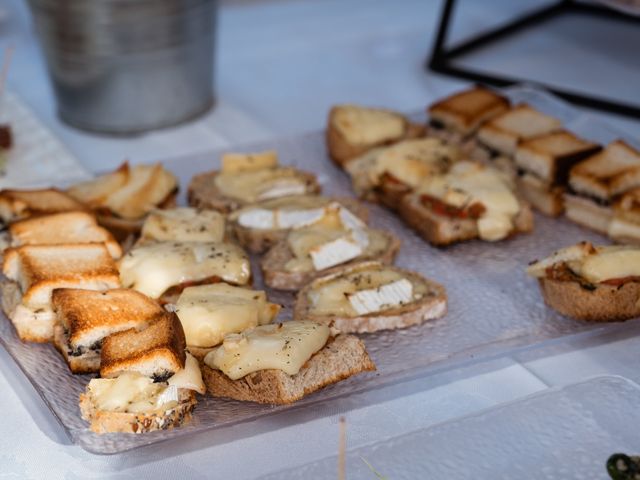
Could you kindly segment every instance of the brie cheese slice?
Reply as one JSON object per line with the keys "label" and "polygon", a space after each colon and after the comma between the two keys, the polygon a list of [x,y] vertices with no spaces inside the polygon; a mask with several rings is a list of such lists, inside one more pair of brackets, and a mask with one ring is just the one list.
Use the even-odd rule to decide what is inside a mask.
{"label": "brie cheese slice", "polygon": [[243,227],[261,230],[270,230],[276,228],[276,211],[258,208],[248,210],[241,213],[238,218],[238,224]]}
{"label": "brie cheese slice", "polygon": [[306,186],[302,181],[295,179],[282,179],[274,182],[265,189],[260,192],[257,197],[257,201],[289,196],[306,194]]}
{"label": "brie cheese slice", "polygon": [[321,270],[332,267],[356,258],[362,254],[364,250],[362,246],[355,241],[348,238],[343,237],[312,248],[309,253],[315,270]]}
{"label": "brie cheese slice", "polygon": [[412,301],[413,297],[413,285],[408,279],[401,279],[374,289],[361,290],[348,295],[349,302],[356,312],[361,315],[377,312],[393,307],[404,305]]}

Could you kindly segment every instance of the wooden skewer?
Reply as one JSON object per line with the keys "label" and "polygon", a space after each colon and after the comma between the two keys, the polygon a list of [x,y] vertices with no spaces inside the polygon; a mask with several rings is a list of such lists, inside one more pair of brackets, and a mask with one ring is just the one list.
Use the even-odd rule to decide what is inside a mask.
{"label": "wooden skewer", "polygon": [[339,440],[338,463],[338,480],[346,480],[346,421],[345,417],[340,417],[339,424]]}
{"label": "wooden skewer", "polygon": [[0,71],[0,99],[2,98],[6,81],[14,50],[14,47],[11,45],[7,47],[6,46],[3,58],[2,67]]}

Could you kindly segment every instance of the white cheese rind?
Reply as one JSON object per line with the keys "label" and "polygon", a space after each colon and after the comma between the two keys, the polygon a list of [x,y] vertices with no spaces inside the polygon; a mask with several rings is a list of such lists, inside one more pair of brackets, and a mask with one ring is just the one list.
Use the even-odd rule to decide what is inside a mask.
{"label": "white cheese rind", "polygon": [[361,255],[364,251],[363,247],[354,240],[342,237],[315,247],[310,250],[309,254],[311,257],[314,268],[319,271],[335,266],[354,259]]}
{"label": "white cheese rind", "polygon": [[408,279],[402,279],[373,289],[361,290],[348,296],[349,301],[356,312],[361,315],[377,312],[393,307],[400,306],[408,303],[413,300],[413,285]]}
{"label": "white cheese rind", "polygon": [[281,370],[290,375],[296,375],[305,363],[318,351],[324,347],[330,335],[330,330],[328,326],[306,321],[289,321],[281,324],[260,326],[239,334],[231,334],[226,336],[222,345],[208,353],[204,360],[209,367],[220,370],[232,380],[237,380],[248,374],[262,370],[274,369]]}

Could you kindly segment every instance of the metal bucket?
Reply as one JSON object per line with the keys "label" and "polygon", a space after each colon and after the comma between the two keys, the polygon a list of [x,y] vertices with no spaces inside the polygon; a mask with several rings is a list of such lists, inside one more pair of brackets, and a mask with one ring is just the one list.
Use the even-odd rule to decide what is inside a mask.
{"label": "metal bucket", "polygon": [[58,113],[62,120],[81,129],[113,134],[132,134],[177,124],[205,113],[213,104],[213,73],[216,0],[29,0],[57,99]]}

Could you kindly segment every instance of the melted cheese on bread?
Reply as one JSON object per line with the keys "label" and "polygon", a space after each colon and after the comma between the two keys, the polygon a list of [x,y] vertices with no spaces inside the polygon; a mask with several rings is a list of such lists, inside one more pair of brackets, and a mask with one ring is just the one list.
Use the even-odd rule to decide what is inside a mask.
{"label": "melted cheese on bread", "polygon": [[142,238],[160,241],[203,242],[222,242],[225,231],[225,223],[224,216],[217,211],[209,210],[201,210],[193,208],[183,207],[171,209],[151,211],[143,225],[141,234]]}
{"label": "melted cheese on bread", "polygon": [[226,334],[233,333],[239,333],[247,329],[270,323],[281,309],[279,305],[267,302],[266,292],[237,287],[222,283],[217,284],[198,286],[186,288],[179,297],[176,306],[176,312],[182,324],[188,346],[203,347],[213,347],[221,342]]}
{"label": "melted cheese on bread", "polygon": [[296,375],[305,363],[318,351],[324,347],[330,336],[330,330],[328,326],[306,321],[290,321],[280,324],[266,325],[257,327],[239,334],[230,334],[225,337],[222,345],[208,353],[203,361],[211,368],[220,370],[232,380],[237,380],[248,374],[262,370],[275,369],[283,371],[289,375]]}
{"label": "melted cheese on bread", "polygon": [[214,181],[216,186],[222,194],[228,197],[249,203],[280,197],[306,194],[308,189],[306,180],[296,169],[289,167],[278,167],[228,173],[222,172],[215,176]]}
{"label": "melted cheese on bread", "polygon": [[373,263],[355,267],[347,273],[328,278],[309,291],[310,308],[309,314],[322,316],[329,315],[352,317],[380,312],[405,305],[418,300],[426,293],[425,285],[412,282],[397,271],[385,267],[379,264]]}
{"label": "melted cheese on bread", "polygon": [[406,127],[406,122],[403,117],[393,112],[381,109],[370,108],[353,105],[341,105],[334,108],[332,118],[332,124],[344,138],[347,142],[353,145],[371,145],[381,143],[399,138],[404,135]]}
{"label": "melted cheese on bread", "polygon": [[120,276],[123,286],[137,290],[153,298],[158,298],[170,287],[188,282],[202,280],[211,277],[217,277],[226,282],[242,285],[249,283],[251,273],[249,260],[245,252],[238,246],[226,243],[200,242],[181,243],[169,242],[161,242],[134,247],[119,261]]}
{"label": "melted cheese on bread", "polygon": [[545,276],[547,269],[557,265],[564,264],[577,275],[592,283],[601,283],[609,280],[630,278],[640,276],[640,248],[633,246],[604,246],[594,247],[587,242],[583,243],[560,250],[548,258],[535,263],[529,267],[528,272],[532,276],[540,278]]}
{"label": "melted cheese on bread", "polygon": [[500,171],[471,162],[463,161],[455,164],[447,174],[429,178],[418,188],[418,193],[429,195],[457,208],[462,208],[479,203],[485,208],[477,222],[479,235],[483,240],[494,241],[501,240],[510,234],[514,228],[513,220],[520,210],[520,205],[509,184]]}
{"label": "melted cheese on bread", "polygon": [[311,225],[292,230],[287,237],[287,242],[294,257],[285,264],[285,270],[300,272],[326,269],[354,259],[366,253],[381,252],[385,251],[387,240],[383,235],[373,230],[366,228],[366,224],[346,209],[335,203],[327,207],[323,216],[320,220]]}

